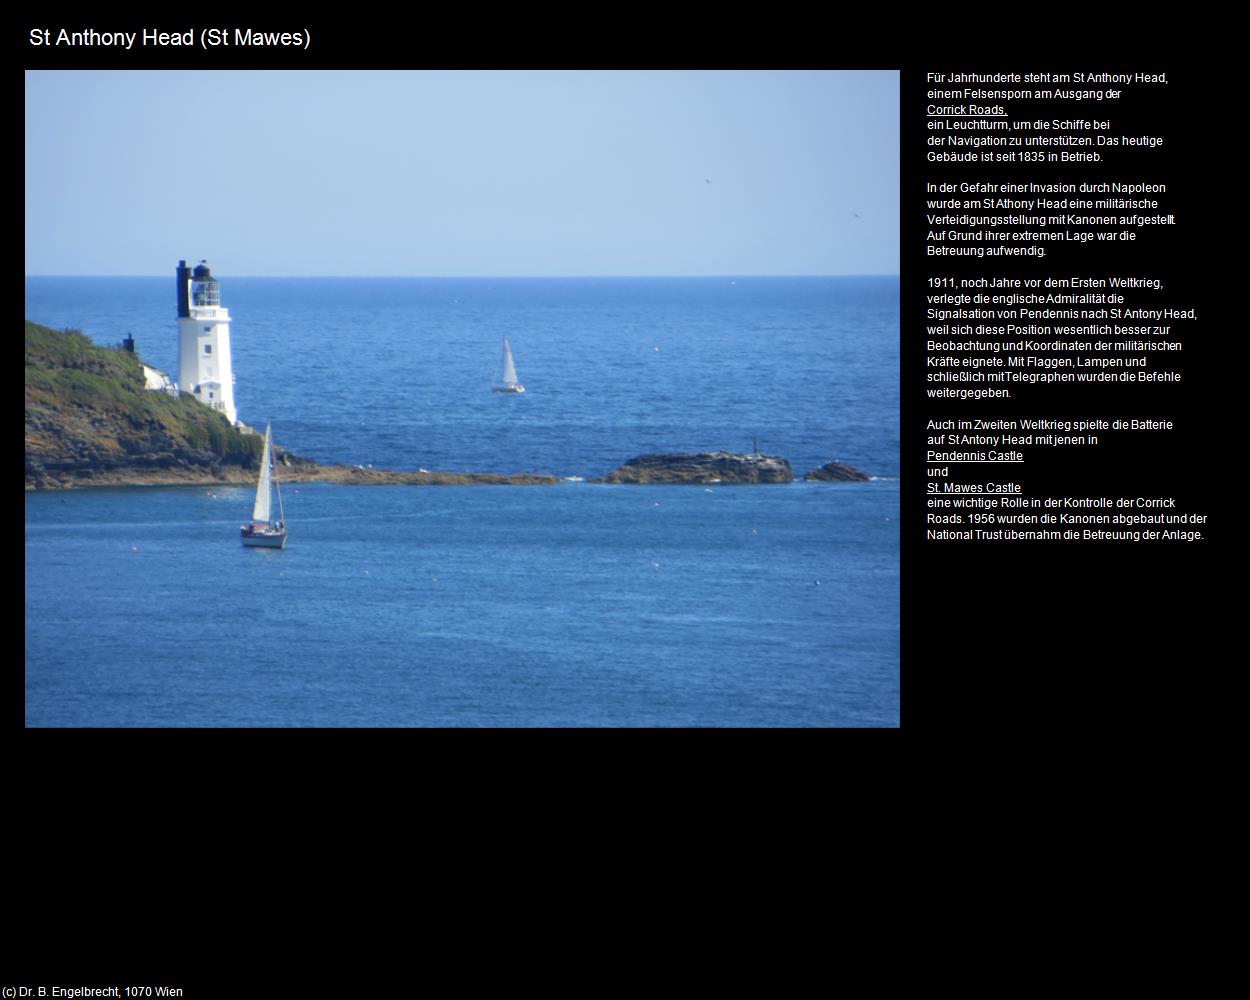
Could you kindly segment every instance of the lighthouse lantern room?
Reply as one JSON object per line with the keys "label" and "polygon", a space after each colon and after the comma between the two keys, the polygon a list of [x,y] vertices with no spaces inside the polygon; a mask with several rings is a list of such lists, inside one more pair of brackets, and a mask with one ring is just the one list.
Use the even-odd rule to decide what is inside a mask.
{"label": "lighthouse lantern room", "polygon": [[228,310],[221,306],[219,285],[203,260],[192,270],[183,259],[177,269],[179,344],[179,379],[181,391],[190,392],[202,403],[222,412],[233,425],[237,419],[233,393],[234,383],[231,360]]}

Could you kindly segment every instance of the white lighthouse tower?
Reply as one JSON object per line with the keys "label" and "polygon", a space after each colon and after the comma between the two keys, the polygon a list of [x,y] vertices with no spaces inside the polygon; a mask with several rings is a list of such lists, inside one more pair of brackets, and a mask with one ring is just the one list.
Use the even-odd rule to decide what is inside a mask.
{"label": "white lighthouse tower", "polygon": [[218,283],[203,260],[192,271],[183,260],[178,263],[177,278],[179,341],[179,381],[181,391],[193,393],[200,402],[222,412],[233,426],[237,418],[233,392],[234,382],[231,359],[228,310],[221,306]]}

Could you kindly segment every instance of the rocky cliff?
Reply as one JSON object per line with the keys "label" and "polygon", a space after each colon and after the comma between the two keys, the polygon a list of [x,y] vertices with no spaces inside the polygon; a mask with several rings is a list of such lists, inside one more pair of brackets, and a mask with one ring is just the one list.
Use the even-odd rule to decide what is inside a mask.
{"label": "rocky cliff", "polygon": [[[165,393],[145,390],[141,361],[134,354],[99,347],[77,331],[58,331],[26,321],[25,328],[25,486],[26,490],[118,485],[255,484],[264,436],[233,428],[224,416],[186,395],[176,399]],[[274,446],[281,481],[382,485],[545,484],[558,482],[555,477],[534,474],[397,472],[339,465],[323,466]]]}
{"label": "rocky cliff", "polygon": [[98,347],[77,331],[57,331],[29,322],[25,324],[25,475],[26,489],[84,485],[113,481],[119,475],[133,474],[139,478],[162,472],[177,480],[254,474],[264,442],[259,437],[239,432],[220,414],[187,397],[176,399],[162,392],[145,391],[141,362],[134,354]]}

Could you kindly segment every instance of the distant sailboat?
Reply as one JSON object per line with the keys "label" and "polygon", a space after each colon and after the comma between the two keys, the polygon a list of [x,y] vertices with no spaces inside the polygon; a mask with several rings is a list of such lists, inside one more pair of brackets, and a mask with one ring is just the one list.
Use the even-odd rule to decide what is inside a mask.
{"label": "distant sailboat", "polygon": [[[242,542],[244,546],[284,548],[286,539],[281,493],[274,474],[270,427],[267,423],[256,495],[251,523],[241,528]],[[271,494],[273,488],[277,488],[279,516],[275,522],[271,517]]]}
{"label": "distant sailboat", "polygon": [[501,393],[522,393],[526,390],[518,382],[511,349],[508,340],[504,337],[503,344],[503,368],[502,385],[493,386],[491,391]]}

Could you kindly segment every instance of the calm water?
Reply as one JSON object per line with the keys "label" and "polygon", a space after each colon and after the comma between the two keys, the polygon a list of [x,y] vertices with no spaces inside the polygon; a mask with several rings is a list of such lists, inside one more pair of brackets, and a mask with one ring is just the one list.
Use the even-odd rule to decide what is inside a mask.
{"label": "calm water", "polygon": [[[243,549],[236,537],[252,500],[248,489],[133,489],[26,495],[26,720],[32,726],[894,726],[898,721],[898,287],[897,279],[233,279],[221,274],[223,304],[230,308],[240,418],[256,425],[271,417],[278,442],[313,459],[397,468],[533,471],[592,478],[646,451],[760,448],[790,458],[797,475],[836,457],[885,478],[869,483],[741,487],[605,487],[576,482],[533,488],[289,487],[284,493],[291,536],[286,552]],[[26,317],[53,327],[76,326],[102,344],[132,333],[145,360],[177,376],[172,268],[169,279],[27,278]],[[526,394],[510,398],[489,393],[507,335]]]}

